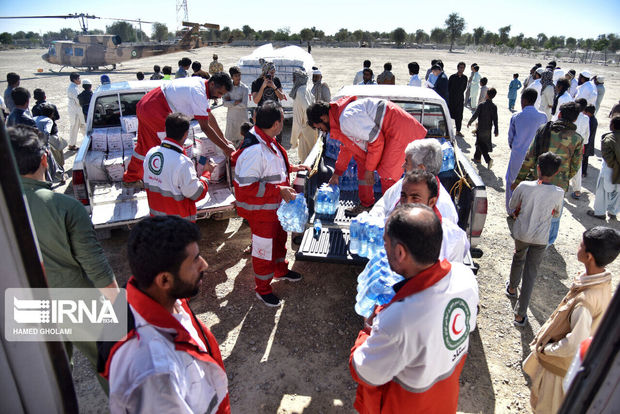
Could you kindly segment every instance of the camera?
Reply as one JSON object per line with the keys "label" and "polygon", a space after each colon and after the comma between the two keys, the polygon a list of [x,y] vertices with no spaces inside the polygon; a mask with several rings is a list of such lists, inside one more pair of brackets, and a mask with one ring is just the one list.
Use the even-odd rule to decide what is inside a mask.
{"label": "camera", "polygon": [[272,80],[272,76],[271,74],[267,74],[266,77],[267,80]]}

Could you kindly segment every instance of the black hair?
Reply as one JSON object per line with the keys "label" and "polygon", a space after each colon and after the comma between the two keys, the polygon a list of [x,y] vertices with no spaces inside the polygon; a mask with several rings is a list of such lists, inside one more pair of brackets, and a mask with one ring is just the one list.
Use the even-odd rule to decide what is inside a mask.
{"label": "black hair", "polygon": [[160,66],[158,65],[154,65],[153,69],[155,73],[159,73],[161,70]]}
{"label": "black hair", "polygon": [[186,250],[187,246],[200,240],[200,230],[196,224],[176,216],[159,216],[144,218],[134,226],[128,238],[127,251],[129,266],[139,288],[146,289],[151,286],[156,276],[162,272],[169,272],[176,276],[182,263],[187,257]]}
{"label": "black hair", "polygon": [[138,80],[144,80],[145,76],[143,72],[140,71],[136,73],[136,76]]}
{"label": "black hair", "polygon": [[328,102],[320,101],[309,106],[306,110],[308,122],[308,125],[312,126],[317,123],[322,123],[321,116],[325,115],[329,115],[330,106]]}
{"label": "black hair", "polygon": [[364,60],[363,65],[364,68],[369,68],[371,65],[371,61],[369,60]]}
{"label": "black hair", "polygon": [[72,81],[72,82],[80,78],[80,74],[77,72],[72,72],[70,75],[70,81]]}
{"label": "black hair", "polygon": [[231,77],[227,74],[223,72],[217,72],[211,76],[208,82],[214,84],[216,88],[223,87],[225,87],[226,91],[231,91],[232,87],[232,82]]}
{"label": "black hair", "polygon": [[435,64],[433,66],[432,64],[431,71],[437,70],[441,71],[442,69],[441,65]]}
{"label": "black hair", "polygon": [[17,164],[20,175],[32,174],[37,171],[41,164],[41,157],[46,153],[44,141],[39,130],[33,127],[20,124],[8,128],[8,133],[11,143],[12,148]]}
{"label": "black hair", "polygon": [[522,95],[522,99],[526,101],[527,103],[531,105],[535,104],[536,101],[538,97],[538,93],[536,89],[531,88],[527,88],[523,91]]}
{"label": "black hair", "polygon": [[429,197],[438,197],[438,188],[436,176],[431,173],[427,171],[419,169],[415,169],[411,171],[406,173],[403,179],[403,184],[408,183],[413,184],[422,183],[426,184],[429,191]]}
{"label": "black hair", "polygon": [[392,65],[391,62],[386,62],[384,65],[384,70],[389,71],[393,70],[392,69]]}
{"label": "black hair", "polygon": [[537,65],[539,64],[535,65],[531,68],[530,73],[533,75],[535,73],[539,66]]}
{"label": "black hair", "polygon": [[594,105],[587,105],[585,109],[585,113],[586,112],[590,114],[594,115],[596,109]]}
{"label": "black hair", "polygon": [[90,91],[92,88],[92,84],[82,84],[83,89],[86,90]]}
{"label": "black hair", "polygon": [[166,136],[173,139],[178,142],[182,140],[185,134],[189,130],[190,122],[190,118],[182,113],[178,112],[169,114],[166,118],[165,123]]}
{"label": "black hair", "polygon": [[14,88],[11,92],[11,96],[15,104],[21,106],[27,104],[31,96],[29,91],[26,88],[22,87],[16,87],[18,88]]}
{"label": "black hair", "polygon": [[11,86],[13,86],[17,84],[20,80],[20,75],[16,73],[12,72],[8,72],[6,77],[8,85]]}
{"label": "black hair", "polygon": [[192,61],[191,67],[194,72],[201,70],[201,63],[198,61],[194,61],[193,63]]}
{"label": "black hair", "polygon": [[587,230],[583,234],[583,240],[585,247],[585,251],[593,256],[597,266],[603,267],[613,262],[620,252],[620,233],[618,230],[602,226],[598,226]]}
{"label": "black hair", "polygon": [[519,74],[518,73],[514,73],[513,76],[513,78],[518,78],[519,76]]}
{"label": "black hair", "polygon": [[568,79],[564,78],[561,78],[557,80],[556,85],[561,92],[562,93],[563,93],[570,89],[570,82]]}
{"label": "black hair", "polygon": [[561,157],[552,152],[549,151],[542,154],[538,157],[538,166],[540,169],[541,175],[546,177],[550,177],[557,172],[562,162]]}
{"label": "black hair", "polygon": [[41,101],[45,100],[46,96],[45,91],[40,88],[36,88],[33,92],[33,96],[36,101]]}
{"label": "black hair", "polygon": [[363,73],[370,73],[372,78],[373,75],[373,73],[372,69],[371,69],[367,67],[363,69]]}
{"label": "black hair", "polygon": [[52,104],[48,103],[44,103],[39,106],[39,110],[40,114],[49,118],[52,119],[56,111],[56,109]]}
{"label": "black hair", "polygon": [[431,62],[431,66],[435,65],[436,63],[437,65],[438,60],[436,59],[432,59]]}
{"label": "black hair", "polygon": [[471,64],[470,67],[474,67],[477,66],[477,62],[476,64],[475,62]]}
{"label": "black hair", "polygon": [[555,69],[557,66],[557,62],[555,60],[551,60],[553,61],[548,62],[548,67],[553,67]]}
{"label": "black hair", "polygon": [[485,85],[488,83],[488,79],[486,77],[482,77],[480,80],[480,84],[484,86]]}
{"label": "black hair", "polygon": [[419,74],[419,70],[420,68],[418,63],[416,62],[410,62],[408,65],[408,69],[410,73],[415,74]]}
{"label": "black hair", "polygon": [[240,133],[244,136],[251,130],[253,126],[252,123],[248,122],[244,122],[240,127]]}
{"label": "black hair", "polygon": [[568,102],[561,105],[560,108],[561,119],[570,122],[575,122],[577,119],[580,112],[581,112],[579,103],[574,102]]}
{"label": "black hair", "polygon": [[497,92],[495,88],[493,87],[489,89],[488,88],[487,95],[488,99],[492,99],[491,100],[497,95]]}
{"label": "black hair", "polygon": [[[425,205],[421,204],[405,204],[396,208],[388,218],[385,227],[385,232],[387,236],[393,244],[402,244],[406,249],[416,262],[423,265],[429,265],[434,263],[438,260],[441,249],[443,233],[440,221],[432,209]],[[425,213],[414,216],[410,214],[413,209],[421,209]]]}
{"label": "black hair", "polygon": [[539,68],[543,65],[540,63],[536,63],[535,66],[537,68]]}
{"label": "black hair", "polygon": [[458,69],[459,66],[463,66],[466,67],[466,63],[462,61],[458,63],[457,66],[457,71]]}
{"label": "black hair", "polygon": [[229,73],[231,77],[236,74],[241,74],[241,71],[239,67],[237,66],[233,66],[229,68]]}
{"label": "black hair", "polygon": [[282,107],[279,103],[274,101],[268,100],[258,107],[256,111],[256,126],[262,129],[268,129],[272,127],[276,122],[282,120]]}
{"label": "black hair", "polygon": [[183,57],[179,62],[179,66],[186,67],[186,66],[190,66],[192,62],[188,57]]}
{"label": "black hair", "polygon": [[576,70],[574,69],[569,69],[571,70],[567,71],[573,75],[573,77],[576,76]]}
{"label": "black hair", "polygon": [[475,64],[474,67],[474,69],[477,73],[479,70],[479,65]]}
{"label": "black hair", "polygon": [[587,106],[587,100],[584,98],[580,98],[573,101],[576,102],[578,104],[580,109],[579,110],[581,113]]}
{"label": "black hair", "polygon": [[438,59],[436,60],[436,64],[440,66],[442,69],[443,71],[444,65],[444,64],[442,60]]}
{"label": "black hair", "polygon": [[620,130],[620,115],[616,115],[611,119],[610,124],[610,128],[613,128],[614,131],[619,130]]}
{"label": "black hair", "polygon": [[164,66],[162,69],[162,73],[165,75],[171,75],[172,73],[172,67],[170,66]]}

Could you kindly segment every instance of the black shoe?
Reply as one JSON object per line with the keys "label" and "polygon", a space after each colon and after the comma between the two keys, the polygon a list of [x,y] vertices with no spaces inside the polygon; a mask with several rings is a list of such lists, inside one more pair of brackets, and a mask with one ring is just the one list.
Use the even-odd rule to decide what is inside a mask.
{"label": "black shoe", "polygon": [[355,217],[365,211],[367,212],[371,210],[372,206],[371,207],[367,207],[360,204],[356,206],[349,208],[345,210],[345,215],[349,217]]}
{"label": "black shoe", "polygon": [[606,218],[606,216],[604,215],[596,215],[594,211],[592,210],[588,210],[587,213],[587,215],[598,219],[605,220]]}
{"label": "black shoe", "polygon": [[302,279],[302,275],[297,272],[290,270],[288,270],[290,271],[286,274],[280,277],[276,278],[278,280],[287,280],[292,282],[296,282]]}
{"label": "black shoe", "polygon": [[264,304],[270,307],[276,307],[280,306],[281,302],[279,298],[275,295],[272,293],[267,294],[263,295],[256,293],[257,298],[258,298],[264,302]]}

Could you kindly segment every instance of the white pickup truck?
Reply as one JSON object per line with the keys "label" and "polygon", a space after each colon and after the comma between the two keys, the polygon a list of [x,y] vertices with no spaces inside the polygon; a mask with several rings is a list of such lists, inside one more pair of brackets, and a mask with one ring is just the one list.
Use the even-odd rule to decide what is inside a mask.
{"label": "white pickup truck", "polygon": [[[107,229],[129,225],[149,215],[148,201],[145,191],[122,187],[122,170],[127,166],[133,150],[131,139],[136,133],[127,126],[132,123],[124,121],[133,119],[134,128],[137,102],[149,91],[160,86],[164,81],[129,81],[100,86],[93,94],[87,120],[86,133],[73,165],[73,189],[75,197],[82,202],[89,211],[95,229]],[[229,166],[226,162],[222,167],[222,179],[210,184],[208,195],[197,203],[197,219],[210,217],[225,218],[235,214],[235,203]],[[196,142],[206,138],[198,127],[193,129],[196,133]],[[117,142],[119,131],[122,135],[122,140]],[[197,146],[190,141],[187,148]],[[110,131],[114,131],[115,140],[112,140]]]}
{"label": "white pickup truck", "polygon": [[[400,85],[355,85],[343,87],[332,99],[337,99],[344,96],[352,96],[387,99],[399,105],[423,124],[427,131],[427,139],[445,139],[453,145],[456,168],[439,173],[439,178],[444,187],[450,192],[459,217],[458,225],[466,231],[472,248],[468,263],[477,272],[477,266],[472,259],[482,256],[482,251],[476,247],[480,239],[487,215],[487,195],[484,183],[457,145],[452,121],[446,103],[437,93],[430,89]],[[300,260],[340,263],[364,263],[367,259],[351,254],[348,250],[350,218],[344,214],[344,210],[359,202],[357,191],[353,192],[342,191],[339,206],[335,215],[327,217],[321,215],[322,233],[316,238],[312,226],[315,217],[314,208],[314,195],[318,187],[329,179],[333,171],[335,160],[326,155],[326,136],[322,133],[304,164],[314,167],[304,183],[304,191],[310,211],[309,221],[296,256]]]}

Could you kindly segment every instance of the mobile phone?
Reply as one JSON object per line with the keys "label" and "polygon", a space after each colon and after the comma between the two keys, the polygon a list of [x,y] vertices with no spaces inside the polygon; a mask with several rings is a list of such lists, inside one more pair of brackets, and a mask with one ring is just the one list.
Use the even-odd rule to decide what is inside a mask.
{"label": "mobile phone", "polygon": [[271,74],[267,74],[266,77],[267,80],[272,80],[272,76]]}

